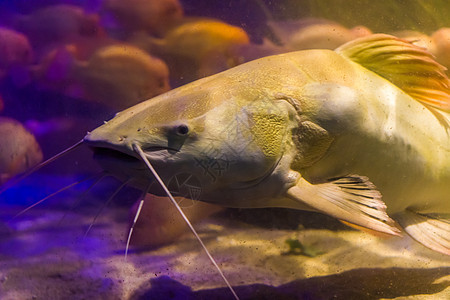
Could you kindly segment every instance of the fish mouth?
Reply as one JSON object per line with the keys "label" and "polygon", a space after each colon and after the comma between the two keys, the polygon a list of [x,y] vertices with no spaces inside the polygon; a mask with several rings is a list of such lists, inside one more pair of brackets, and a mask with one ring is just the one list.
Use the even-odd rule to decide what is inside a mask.
{"label": "fish mouth", "polygon": [[142,165],[142,161],[138,158],[127,154],[123,152],[109,148],[103,147],[91,147],[94,153],[94,159],[99,160],[105,160],[116,161],[122,163],[129,164],[133,164],[131,165],[137,164]]}
{"label": "fish mouth", "polygon": [[[143,163],[141,159],[135,156],[126,153],[121,151],[106,147],[95,147],[91,147],[94,153],[94,159],[114,161],[118,163],[123,163],[129,165],[142,165]],[[179,149],[172,148],[160,146],[150,146],[152,147],[147,147],[142,150],[149,155],[154,154],[156,155],[162,152],[167,152],[171,154],[174,154],[180,151]]]}
{"label": "fish mouth", "polygon": [[[127,185],[144,191],[145,190],[159,196],[166,196],[165,191],[157,185],[151,186],[154,181],[154,176],[142,159],[139,158],[130,154],[125,153],[121,151],[105,147],[91,147],[94,159],[101,166],[106,173],[115,177],[123,182],[128,182]],[[159,155],[157,154],[163,151],[167,152],[170,149],[163,147],[155,147],[157,146],[146,149],[146,153]]]}
{"label": "fish mouth", "polygon": [[90,147],[93,152],[93,159],[99,164],[106,174],[111,175],[119,180],[123,182],[127,182],[127,185],[142,190],[146,190],[153,180],[149,175],[148,171],[143,162],[139,158],[123,152],[109,148],[103,147]]}

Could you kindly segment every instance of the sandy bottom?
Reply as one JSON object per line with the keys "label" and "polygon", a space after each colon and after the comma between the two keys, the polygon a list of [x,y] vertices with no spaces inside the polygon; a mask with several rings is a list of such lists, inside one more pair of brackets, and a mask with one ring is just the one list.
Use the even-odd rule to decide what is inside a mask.
{"label": "sandy bottom", "polygon": [[[241,299],[450,299],[450,258],[422,247],[407,237],[383,239],[350,229],[325,216],[279,209],[267,210],[226,210],[196,224],[199,233]],[[172,244],[152,250],[132,250],[125,260],[124,253],[128,219],[128,208],[124,206],[109,207],[102,212],[89,232],[84,236],[99,207],[94,205],[83,206],[73,210],[43,205],[11,220],[19,209],[8,206],[1,206],[0,241],[0,299],[233,299],[231,294],[193,236],[188,233]],[[306,254],[288,254],[287,239],[298,240],[304,246]],[[75,201],[62,197],[57,201]]]}

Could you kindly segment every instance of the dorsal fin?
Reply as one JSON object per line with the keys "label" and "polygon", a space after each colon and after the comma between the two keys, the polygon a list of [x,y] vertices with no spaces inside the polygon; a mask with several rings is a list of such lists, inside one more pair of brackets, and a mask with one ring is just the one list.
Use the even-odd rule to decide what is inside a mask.
{"label": "dorsal fin", "polygon": [[390,35],[382,34],[375,34],[354,40],[339,47],[335,51],[368,69],[376,73],[394,84],[415,99],[419,101],[434,113],[442,121],[439,111],[450,112],[450,83],[449,79],[445,73],[446,68],[435,61],[432,54],[425,49],[417,46],[405,40]]}

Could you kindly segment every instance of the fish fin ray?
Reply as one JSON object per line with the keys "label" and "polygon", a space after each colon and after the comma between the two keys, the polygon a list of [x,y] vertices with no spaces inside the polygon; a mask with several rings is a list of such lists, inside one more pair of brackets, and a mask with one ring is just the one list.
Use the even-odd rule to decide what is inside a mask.
{"label": "fish fin ray", "polygon": [[341,46],[335,50],[339,54],[357,63],[370,70],[391,82],[415,99],[423,104],[435,114],[436,110],[450,113],[450,82],[445,72],[447,68],[436,62],[432,54],[425,49],[415,45],[410,42],[390,35],[382,34],[375,34],[357,39],[356,39]]}
{"label": "fish fin ray", "polygon": [[348,226],[358,230],[361,231],[365,232],[377,237],[385,239],[392,237],[392,235],[391,234],[387,234],[379,231],[374,230],[361,226],[350,223],[346,221],[340,220],[340,222]]}
{"label": "fish fin ray", "polygon": [[400,235],[400,231],[397,229],[395,221],[388,216],[386,212],[386,206],[381,199],[381,194],[371,182],[366,177],[357,175],[351,175],[333,179],[325,183],[317,184],[311,184],[302,178],[297,182],[296,186],[290,188],[287,192],[289,197],[293,199],[309,206],[320,212],[327,214],[341,220],[377,231],[393,235]]}
{"label": "fish fin ray", "polygon": [[450,255],[450,218],[443,218],[417,213],[410,210],[407,210],[396,215],[396,219],[399,223],[410,236],[417,241],[427,247],[438,252],[448,255]]}

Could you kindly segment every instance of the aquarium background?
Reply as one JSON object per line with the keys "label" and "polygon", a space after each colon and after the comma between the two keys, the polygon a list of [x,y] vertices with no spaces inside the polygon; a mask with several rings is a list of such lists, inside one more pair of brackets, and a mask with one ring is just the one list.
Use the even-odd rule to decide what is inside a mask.
{"label": "aquarium background", "polygon": [[[0,299],[232,299],[232,295],[192,235],[166,198],[146,196],[146,213],[136,225],[129,254],[125,257],[126,240],[141,192],[130,187],[121,188],[121,183],[113,178],[100,178],[101,169],[93,159],[90,149],[82,147],[39,170],[22,181],[12,184],[16,176],[42,159],[47,159],[81,140],[85,134],[127,107],[178,86],[260,57],[296,50],[323,48],[333,49],[341,43],[370,32],[383,32],[413,39],[430,50],[444,66],[450,67],[450,28],[450,5],[445,1],[436,1],[252,0],[245,1],[169,0],[33,0],[2,0],[0,5],[0,126],[14,122],[14,130],[0,132],[0,156],[0,185]],[[225,209],[188,201],[180,204],[194,223],[206,245],[242,299],[450,299],[450,262],[448,258],[425,248],[408,238],[384,239],[354,230],[327,216],[284,209]],[[202,20],[209,21],[202,34],[174,33],[183,23],[193,27]],[[23,210],[66,186],[79,181],[78,185],[69,188],[28,210]]]}

